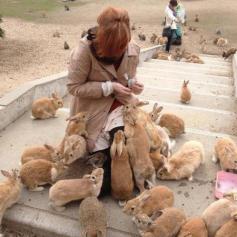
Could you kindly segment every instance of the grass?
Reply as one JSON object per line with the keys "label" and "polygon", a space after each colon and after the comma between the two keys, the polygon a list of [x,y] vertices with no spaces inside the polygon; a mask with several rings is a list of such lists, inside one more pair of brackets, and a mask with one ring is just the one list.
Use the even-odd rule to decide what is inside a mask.
{"label": "grass", "polygon": [[[46,13],[54,10],[65,5],[61,0],[0,0],[0,14],[4,16],[21,18],[23,19],[30,20],[34,20],[41,17],[44,17],[45,12]],[[67,3],[67,5],[76,5],[80,4],[79,1],[77,1],[73,2]]]}

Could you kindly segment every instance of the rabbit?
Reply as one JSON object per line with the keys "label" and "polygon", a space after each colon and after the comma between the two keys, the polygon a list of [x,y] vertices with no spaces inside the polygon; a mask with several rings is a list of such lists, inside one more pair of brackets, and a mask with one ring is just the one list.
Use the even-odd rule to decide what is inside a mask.
{"label": "rabbit", "polygon": [[201,21],[199,19],[199,15],[197,13],[195,16],[195,20],[193,21],[197,22]]}
{"label": "rabbit", "polygon": [[41,191],[45,188],[41,186],[47,184],[52,184],[56,179],[59,174],[63,173],[66,168],[67,168],[64,164],[62,160],[55,163],[42,159],[35,159],[37,160],[32,160],[24,164],[21,168],[20,173],[20,177],[23,184],[31,191]]}
{"label": "rabbit", "polygon": [[65,164],[70,164],[74,162],[76,160],[84,157],[87,153],[87,146],[85,138],[79,135],[70,135],[72,136],[67,136],[65,137],[64,148],[64,156],[63,160]]}
{"label": "rabbit", "polygon": [[207,229],[205,223],[203,219],[199,217],[195,217],[188,219],[186,223],[182,226],[180,231],[177,237],[208,237],[208,234]]}
{"label": "rabbit", "polygon": [[172,54],[173,59],[176,61],[181,61],[182,57],[182,52],[180,48],[176,48],[174,52]]}
{"label": "rabbit", "polygon": [[180,99],[181,102],[187,104],[190,102],[191,98],[191,93],[188,87],[189,81],[190,80],[186,81],[184,80],[181,92]]}
{"label": "rabbit", "polygon": [[223,47],[227,45],[228,44],[228,40],[224,38],[221,37],[217,40],[216,45],[219,47]]}
{"label": "rabbit", "polygon": [[231,219],[222,226],[221,225],[220,229],[216,232],[215,237],[236,237],[237,235],[237,221],[233,219]]}
{"label": "rabbit", "polygon": [[89,155],[82,159],[79,159],[68,165],[68,168],[56,178],[56,181],[60,180],[71,179],[78,179],[83,177],[84,175],[89,174],[95,169],[98,168],[102,168],[104,163],[107,159],[107,158],[104,153],[100,152],[96,152],[95,154]]}
{"label": "rabbit", "polygon": [[[158,105],[159,104],[155,103],[153,109],[153,111],[149,113],[152,120],[153,121],[161,127],[166,129],[166,131],[171,138],[175,138],[180,135],[184,133],[185,133],[185,125],[183,119],[174,114],[170,113],[165,113],[161,115],[160,114],[161,110],[162,112],[163,107],[158,107]],[[172,149],[172,146],[176,145],[174,144],[172,145],[170,140],[164,135],[164,132],[161,132],[158,126],[160,137],[162,138],[163,142],[165,138],[167,142],[168,143],[170,148]]]}
{"label": "rabbit", "polygon": [[[147,112],[139,108],[140,107],[145,105],[149,103],[150,102],[148,102],[141,101],[137,103],[136,119],[139,123],[141,125],[144,127],[147,133],[149,139],[150,145],[150,150],[153,151],[158,150],[156,149],[167,149],[167,144],[163,144],[163,142],[167,142],[162,140],[156,125],[152,120]],[[163,147],[164,145],[164,148]]]}
{"label": "rabbit", "polygon": [[165,159],[164,166],[164,167],[159,170],[157,174],[157,178],[164,180],[179,180],[184,178],[188,178],[189,182],[193,180],[193,174],[194,172],[199,166],[205,162],[204,159],[204,148],[202,144],[200,142],[196,141],[188,141],[181,147],[179,151],[172,155],[169,159]]}
{"label": "rabbit", "polygon": [[80,112],[75,115],[68,118],[67,119],[66,121],[69,121],[68,125],[66,129],[66,134],[67,136],[76,135],[84,136],[86,139],[88,136],[88,134],[86,128],[88,117],[86,112]]}
{"label": "rabbit", "polygon": [[104,170],[102,168],[98,168],[94,170],[93,170],[91,174],[87,175],[84,175],[83,178],[79,179],[73,179],[61,180],[55,183],[49,190],[49,203],[52,208],[58,211],[62,211],[66,209],[64,205],[72,201],[84,199],[87,197],[92,196],[98,197],[100,193],[101,187],[102,186]]}
{"label": "rabbit", "polygon": [[52,97],[50,98],[45,97],[35,100],[32,105],[32,116],[36,119],[46,119],[54,117],[56,117],[56,112],[58,109],[63,107],[63,103],[62,99],[58,97],[56,93],[52,93]]}
{"label": "rabbit", "polygon": [[230,48],[229,50],[225,51],[224,51],[222,55],[224,59],[228,59],[231,55],[233,55],[237,52],[237,48]]}
{"label": "rabbit", "polygon": [[154,44],[158,36],[157,35],[153,33],[150,39],[150,41],[153,45]]}
{"label": "rabbit", "polygon": [[206,226],[207,226],[208,234],[209,237],[214,237],[218,229],[222,226],[227,222],[233,218],[237,219],[237,202],[228,196],[228,198],[219,199],[208,206],[204,211],[201,216],[205,222]]}
{"label": "rabbit", "polygon": [[189,62],[199,64],[204,64],[204,61],[201,59],[196,57],[192,57],[187,61]]}
{"label": "rabbit", "polygon": [[156,59],[165,60],[172,61],[173,60],[172,55],[164,52],[158,52],[156,56]]}
{"label": "rabbit", "polygon": [[55,148],[47,144],[43,145],[45,146],[39,146],[29,147],[25,149],[21,157],[21,163],[22,165],[28,162],[29,161],[39,159],[44,159],[52,162],[61,160],[63,158],[63,154],[61,152],[58,148]]}
{"label": "rabbit", "polygon": [[154,220],[145,214],[144,213],[140,214],[137,214],[134,218],[133,216],[133,220],[136,226],[137,226],[142,237],[173,237],[177,235],[181,227],[184,223],[186,221],[186,217],[184,212],[180,209],[179,209],[171,207],[170,208],[166,208],[157,212],[156,215],[157,216]]}
{"label": "rabbit", "polygon": [[136,184],[141,194],[145,189],[144,184],[146,180],[149,186],[156,184],[156,180],[155,170],[151,160],[149,156],[150,149],[150,145],[149,138],[147,134],[146,130],[143,125],[138,123],[137,115],[138,113],[138,109],[136,105],[128,104],[123,107],[124,129],[125,135],[127,139],[127,148],[130,158],[130,160],[135,179]]}
{"label": "rabbit", "polygon": [[6,210],[16,203],[17,203],[20,198],[21,193],[22,189],[22,185],[18,175],[18,171],[16,170],[12,170],[12,172],[4,171],[6,170],[1,170],[2,175],[6,177],[6,180],[2,181],[0,184],[0,227],[1,225],[3,216]]}
{"label": "rabbit", "polygon": [[159,149],[153,152],[150,152],[150,158],[152,162],[156,172],[162,168],[164,164],[164,161],[166,157],[162,154],[161,155],[161,151]]}
{"label": "rabbit", "polygon": [[145,41],[146,39],[146,35],[141,33],[140,34],[139,32],[138,37],[140,41]]}
{"label": "rabbit", "polygon": [[172,190],[165,186],[157,186],[145,191],[135,198],[128,201],[124,207],[123,212],[129,215],[135,216],[136,214],[143,213],[149,216],[152,216],[155,212],[163,209],[168,207],[172,207],[174,203],[174,194]]}
{"label": "rabbit", "polygon": [[179,136],[183,134],[185,134],[185,123],[183,119],[176,115],[171,113],[163,113],[160,117],[157,123],[160,127],[165,128],[169,136],[169,137],[173,138],[177,138]]}
{"label": "rabbit", "polygon": [[83,200],[80,205],[79,210],[79,216],[80,236],[83,237],[106,237],[107,232],[106,227],[107,229],[107,216],[105,208],[102,203],[97,198],[92,196],[93,197],[88,197]]}
{"label": "rabbit", "polygon": [[216,143],[215,146],[215,151],[213,157],[213,162],[217,163],[219,159],[220,163],[221,169],[226,171],[230,171],[237,172],[237,147],[234,141],[230,138],[219,138]]}
{"label": "rabbit", "polygon": [[125,136],[123,130],[119,130],[115,133],[114,137],[113,142],[110,149],[111,161],[111,189],[112,197],[118,200],[126,200],[130,199],[133,195],[134,184],[132,171],[130,165],[128,152],[125,143]]}
{"label": "rabbit", "polygon": [[157,38],[156,41],[158,45],[163,45],[167,43],[168,39],[167,37],[163,37],[161,36]]}

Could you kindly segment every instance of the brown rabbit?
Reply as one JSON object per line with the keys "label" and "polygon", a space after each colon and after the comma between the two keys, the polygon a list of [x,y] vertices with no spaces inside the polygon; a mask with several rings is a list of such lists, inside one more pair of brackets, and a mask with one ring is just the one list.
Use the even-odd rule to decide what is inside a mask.
{"label": "brown rabbit", "polygon": [[170,207],[171,208],[166,208],[157,212],[157,216],[159,216],[154,220],[153,220],[145,214],[137,214],[133,219],[134,222],[138,228],[140,233],[142,237],[173,237],[177,235],[181,227],[185,221],[186,219],[185,213],[181,210],[176,208]]}
{"label": "brown rabbit", "polygon": [[209,205],[204,212],[203,211],[202,217],[204,220],[207,227],[209,237],[214,237],[218,229],[233,218],[233,217],[236,218],[237,208],[237,202],[233,200],[225,198],[216,201]]}
{"label": "brown rabbit", "polygon": [[166,130],[168,134],[171,138],[175,138],[185,133],[185,124],[183,119],[174,114],[170,113],[165,113],[161,115],[158,121],[158,125],[164,128],[166,128]]}
{"label": "brown rabbit", "polygon": [[215,236],[216,237],[236,237],[237,235],[237,220],[231,219],[233,220],[230,220],[223,225],[217,232]]}
{"label": "brown rabbit", "polygon": [[221,169],[226,171],[230,171],[237,172],[237,146],[234,141],[230,138],[221,138],[219,139],[218,139],[215,145],[215,150],[213,158],[213,162],[217,163],[219,159],[220,163]]}
{"label": "brown rabbit", "polygon": [[63,103],[62,99],[58,97],[56,93],[52,93],[52,97],[50,98],[45,97],[35,100],[32,105],[32,116],[36,119],[46,119],[54,117],[56,117],[56,112],[58,109],[63,107]]}
{"label": "brown rabbit", "polygon": [[222,57],[223,55],[223,58],[227,59],[228,58],[232,55],[233,55],[237,52],[237,48],[231,48],[228,50],[223,52]]}
{"label": "brown rabbit", "polygon": [[165,60],[172,61],[172,55],[164,52],[160,52],[158,53],[157,54],[156,59]]}
{"label": "brown rabbit", "polygon": [[140,192],[143,192],[145,189],[144,185],[146,180],[149,185],[154,185],[156,181],[155,170],[151,160],[149,156],[150,149],[150,145],[149,138],[147,134],[146,130],[143,125],[139,124],[137,119],[138,111],[136,105],[129,104],[124,106],[123,110],[123,114],[125,130],[125,135],[127,139],[127,147],[130,158],[132,168],[137,186]]}
{"label": "brown rabbit", "polygon": [[228,40],[225,38],[220,37],[217,41],[216,44],[218,47],[223,47],[227,45],[228,44]]}
{"label": "brown rabbit", "polygon": [[153,45],[154,44],[157,38],[157,35],[153,33],[150,39],[150,41]]}
{"label": "brown rabbit", "polygon": [[79,217],[80,233],[80,237],[106,237],[107,220],[107,216],[105,208],[101,202],[96,198],[98,197],[86,197],[81,203],[79,209]]}
{"label": "brown rabbit", "polygon": [[20,174],[21,180],[24,185],[31,191],[41,191],[45,188],[41,186],[47,184],[52,184],[56,179],[58,175],[64,171],[67,167],[63,164],[63,161],[58,161],[55,163],[46,160],[40,159],[36,159],[38,160],[32,160],[26,163],[21,167]]}
{"label": "brown rabbit", "polygon": [[74,179],[78,179],[83,177],[84,175],[89,174],[95,169],[98,168],[102,168],[104,163],[105,162],[107,158],[104,153],[100,152],[96,152],[95,154],[89,155],[82,159],[78,159],[72,163],[68,165],[68,168],[62,173],[58,176],[56,180]]}
{"label": "brown rabbit", "polygon": [[91,174],[92,175],[86,175],[81,179],[73,179],[61,180],[57,182],[50,188],[49,193],[50,206],[56,210],[61,211],[65,210],[65,209],[64,205],[72,201],[79,200],[83,199],[87,197],[92,196],[98,197],[100,193],[101,187],[102,186],[104,170],[102,168],[98,168],[94,170],[93,170]]}
{"label": "brown rabbit", "polygon": [[191,57],[189,61],[188,62],[199,64],[204,64],[204,61],[202,59],[194,57]]}
{"label": "brown rabbit", "polygon": [[162,168],[164,164],[164,161],[166,157],[165,156],[161,154],[160,150],[157,150],[153,152],[150,152],[150,158],[156,171],[156,172]]}
{"label": "brown rabbit", "polygon": [[[12,172],[1,170],[1,172],[7,179],[1,182],[0,185],[0,227],[1,225],[3,216],[6,210],[16,203],[20,198],[22,187],[22,185],[18,176],[18,171],[16,170],[12,170]],[[1,226],[0,228],[1,230]]]}
{"label": "brown rabbit", "polygon": [[190,80],[186,81],[184,80],[181,92],[180,99],[181,102],[186,104],[190,102],[191,98],[191,93],[188,87],[189,81]]}
{"label": "brown rabbit", "polygon": [[202,164],[204,163],[204,148],[202,144],[200,142],[196,141],[189,141],[184,144],[179,150],[168,159],[165,159],[164,166],[163,168],[158,171],[157,176],[159,179],[166,180],[177,180],[185,178],[188,178],[191,182],[193,179],[193,174],[196,169]]}
{"label": "brown rabbit", "polygon": [[156,212],[163,209],[168,207],[172,207],[174,203],[174,195],[172,191],[172,190],[165,186],[158,186],[151,188],[153,189],[147,190],[145,191],[135,198],[127,202],[123,209],[123,212],[129,215],[133,216],[140,213],[143,213],[149,216],[151,216]]}
{"label": "brown rabbit", "polygon": [[85,138],[79,135],[70,135],[72,136],[67,136],[65,137],[64,148],[64,157],[63,159],[65,164],[70,164],[74,162],[75,160],[83,158],[87,153],[86,141]]}
{"label": "brown rabbit", "polygon": [[[152,120],[148,113],[140,108],[137,108],[136,121],[137,119],[138,123],[144,127],[147,133],[149,139],[150,145],[150,150],[153,151],[159,149],[163,150],[163,145],[165,146],[165,150],[167,148],[167,144],[164,144],[162,143],[167,141],[162,141],[162,138],[159,133],[157,126]],[[146,102],[140,102],[136,105],[140,107],[147,104]]]}
{"label": "brown rabbit", "polygon": [[86,129],[88,117],[86,112],[80,112],[75,115],[71,117],[70,117],[65,121],[69,121],[68,125],[66,129],[66,134],[67,136],[76,135],[85,136],[83,137],[87,138],[88,134]]}
{"label": "brown rabbit", "polygon": [[29,161],[39,159],[44,159],[52,162],[61,160],[63,157],[63,155],[58,148],[55,148],[47,144],[43,145],[45,146],[39,146],[29,147],[25,149],[21,157],[21,163],[22,165]]}
{"label": "brown rabbit", "polygon": [[112,159],[111,166],[111,190],[113,198],[117,199],[118,200],[127,200],[131,198],[133,194],[134,185],[133,180],[133,176],[132,171],[130,165],[128,152],[125,143],[125,138],[124,134],[122,130],[120,130],[115,133],[113,142],[110,149],[111,159]]}
{"label": "brown rabbit", "polygon": [[177,237],[208,237],[208,233],[207,230],[205,223],[202,218],[198,217],[196,217],[188,219],[186,223],[182,226],[180,231]]}
{"label": "brown rabbit", "polygon": [[168,133],[169,137],[174,138],[175,138],[185,133],[185,124],[183,119],[174,114],[170,113],[165,113],[161,115],[159,120],[158,121],[159,126],[166,129],[165,131]]}
{"label": "brown rabbit", "polygon": [[156,41],[158,45],[163,45],[167,43],[168,39],[169,38],[165,37],[159,36],[161,37],[158,37]]}

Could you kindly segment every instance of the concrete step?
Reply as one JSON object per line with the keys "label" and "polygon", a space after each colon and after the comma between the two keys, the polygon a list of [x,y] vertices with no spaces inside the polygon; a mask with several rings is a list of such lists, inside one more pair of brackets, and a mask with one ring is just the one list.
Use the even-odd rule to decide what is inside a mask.
{"label": "concrete step", "polygon": [[[4,216],[3,222],[9,226],[22,230],[28,230],[40,236],[51,237],[74,237],[79,236],[78,217],[78,212],[79,202],[74,202],[68,205],[66,210],[61,213],[55,212],[48,207],[48,188],[41,192],[29,192],[24,187],[21,198],[18,203],[8,210]],[[209,204],[214,201],[213,188],[216,172],[220,167],[212,162],[211,159],[213,152],[213,148],[217,137],[227,136],[225,134],[215,133],[191,129],[187,128],[185,134],[176,139],[175,151],[185,142],[189,140],[198,140],[204,144],[206,156],[206,163],[197,170],[194,175],[194,181],[190,182],[183,180],[175,182],[171,181],[167,182],[157,181],[157,184],[164,184],[172,188],[175,194],[175,206],[184,209],[188,216],[200,215]],[[20,155],[26,146],[43,144],[47,142],[50,144],[58,144],[62,139],[66,125],[65,119],[68,115],[68,109],[58,111],[58,117],[56,118],[43,121],[30,119],[30,114],[27,113],[0,133],[0,157],[5,157],[7,148],[7,159],[0,159],[0,165],[1,169],[8,169],[17,168],[20,160]],[[123,214],[117,203],[108,197],[102,199],[108,215],[108,237],[119,237],[138,236],[138,233],[130,217]],[[4,178],[0,176],[1,181]],[[233,137],[236,142],[237,138]]]}
{"label": "concrete step", "polygon": [[166,78],[180,79],[181,81],[185,80],[196,81],[202,81],[206,83],[224,84],[229,85],[233,85],[233,78],[231,77],[226,76],[208,75],[207,75],[200,72],[177,71],[177,70],[161,68],[156,68],[142,67],[142,66],[137,68],[137,76],[141,76],[148,75],[151,77]]}
{"label": "concrete step", "polygon": [[[189,83],[189,87],[192,92],[196,92],[198,94],[222,95],[229,96],[233,96],[234,94],[234,87],[229,85],[218,84],[214,83],[207,83],[200,81],[192,81]],[[140,81],[146,86],[158,88],[181,90],[183,84],[183,80],[178,79],[169,77],[169,78],[154,77],[147,75],[149,76],[141,76],[139,73],[137,77],[139,81]]]}
{"label": "concrete step", "polygon": [[200,57],[205,58],[216,60],[227,62],[231,62],[231,59],[229,58],[225,60],[221,55],[206,54],[200,54],[199,53]]}
{"label": "concrete step", "polygon": [[145,62],[148,62],[160,65],[170,65],[180,67],[184,66],[188,68],[197,69],[221,69],[229,71],[231,69],[231,65],[230,64],[226,64],[224,65],[221,63],[212,63],[198,64],[185,62],[179,61],[171,61],[155,59],[152,59]]}
{"label": "concrete step", "polygon": [[233,112],[221,110],[214,109],[210,109],[199,107],[192,106],[192,102],[190,105],[176,104],[168,103],[163,101],[147,100],[151,103],[143,108],[146,110],[151,111],[155,102],[159,102],[159,105],[162,105],[164,108],[163,112],[170,112],[174,113],[178,115],[184,119],[187,127],[214,132],[221,133],[225,133],[231,135],[237,135],[237,114]]}
{"label": "concrete step", "polygon": [[[197,107],[201,107],[211,109],[225,110],[232,111],[236,111],[236,101],[233,97],[225,96],[216,96],[209,94],[201,94],[197,91],[193,91],[191,105]],[[176,89],[158,88],[157,87],[145,86],[144,92],[141,95],[141,99],[148,100],[150,99],[158,101],[164,101],[169,103],[180,104],[179,100],[180,94],[180,90]]]}
{"label": "concrete step", "polygon": [[220,68],[220,70],[218,67],[214,68],[195,67],[192,67],[185,65],[189,63],[185,63],[184,65],[173,64],[172,61],[166,61],[165,65],[164,63],[160,64],[158,61],[157,63],[153,61],[149,62],[148,60],[148,62],[144,62],[142,65],[142,67],[152,68],[153,69],[157,69],[162,68],[162,70],[173,71],[180,71],[196,73],[201,73],[205,75],[209,75],[226,76],[232,76],[232,72],[231,68],[225,69]]}

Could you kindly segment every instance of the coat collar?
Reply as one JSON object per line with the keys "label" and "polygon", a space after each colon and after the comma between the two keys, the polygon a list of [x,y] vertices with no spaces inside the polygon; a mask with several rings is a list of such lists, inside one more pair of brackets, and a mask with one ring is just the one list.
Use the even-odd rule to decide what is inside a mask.
{"label": "coat collar", "polygon": [[137,49],[135,44],[131,42],[129,42],[127,49],[124,55],[120,65],[117,71],[117,73],[113,65],[103,64],[105,63],[99,62],[99,63],[104,69],[113,75],[115,79],[117,79],[127,72],[128,60],[128,58],[133,56],[137,56],[139,55],[139,51]]}

